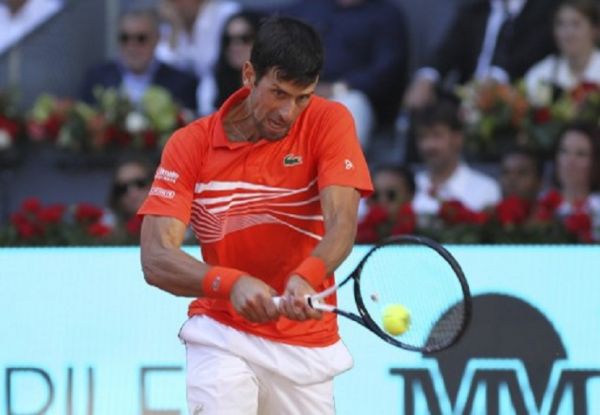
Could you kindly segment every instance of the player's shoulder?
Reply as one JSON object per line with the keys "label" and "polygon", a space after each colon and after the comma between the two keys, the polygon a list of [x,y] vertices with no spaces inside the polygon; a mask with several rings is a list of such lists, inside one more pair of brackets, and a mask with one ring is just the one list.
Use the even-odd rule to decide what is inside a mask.
{"label": "player's shoulder", "polygon": [[198,148],[209,142],[210,120],[211,116],[199,118],[180,128],[174,132],[167,142],[167,146],[171,149],[180,149],[183,151],[190,151]]}
{"label": "player's shoulder", "polygon": [[351,119],[351,115],[348,109],[343,104],[318,96],[312,96],[311,102],[306,111],[309,118],[338,120],[347,118]]}

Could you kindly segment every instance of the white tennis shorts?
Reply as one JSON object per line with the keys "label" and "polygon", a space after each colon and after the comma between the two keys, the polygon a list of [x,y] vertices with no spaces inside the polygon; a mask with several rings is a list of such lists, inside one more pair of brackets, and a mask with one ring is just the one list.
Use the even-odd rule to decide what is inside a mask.
{"label": "white tennis shorts", "polygon": [[187,400],[190,415],[300,415],[313,414],[326,415],[335,413],[333,394],[333,377],[351,368],[353,361],[345,345],[340,341],[328,347],[302,347],[278,343],[234,329],[205,316],[193,316],[182,326],[179,336],[186,346],[187,372]]}

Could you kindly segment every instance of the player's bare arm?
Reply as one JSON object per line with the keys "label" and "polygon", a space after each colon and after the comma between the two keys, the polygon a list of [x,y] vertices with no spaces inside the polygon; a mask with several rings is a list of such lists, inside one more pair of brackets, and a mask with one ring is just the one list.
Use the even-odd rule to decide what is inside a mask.
{"label": "player's bare arm", "polygon": [[[326,267],[327,274],[331,273],[341,264],[351,251],[356,236],[358,203],[360,198],[359,192],[352,187],[338,186],[328,186],[321,191],[320,195],[325,227],[325,234],[320,242],[313,251],[312,256],[322,259]],[[287,284],[284,294],[285,299],[281,302],[280,310],[286,317],[296,320],[305,320],[309,318],[320,319],[322,314],[305,304],[304,296],[314,294],[315,290],[306,280],[299,275],[292,275]]]}
{"label": "player's bare arm", "polygon": [[[193,297],[202,296],[202,280],[211,267],[180,250],[187,226],[177,218],[147,215],[144,219],[141,232],[141,262],[146,281],[151,285],[178,296]],[[278,318],[279,314],[271,299],[274,291],[271,287],[260,280],[249,275],[245,275],[239,278],[232,289],[230,297],[233,305],[237,312],[249,320],[256,322],[264,322]]]}

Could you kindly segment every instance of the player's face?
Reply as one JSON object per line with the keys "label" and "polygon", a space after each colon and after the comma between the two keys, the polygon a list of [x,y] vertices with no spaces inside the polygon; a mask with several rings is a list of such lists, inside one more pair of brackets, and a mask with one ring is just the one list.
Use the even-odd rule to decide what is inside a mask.
{"label": "player's face", "polygon": [[556,162],[557,164],[557,176],[559,183],[562,188],[580,188],[589,189],[591,186],[592,158],[592,145],[589,138],[583,133],[576,131],[567,131],[560,141]]}
{"label": "player's face", "polygon": [[418,139],[417,141],[419,153],[423,159],[428,168],[435,171],[443,170],[457,161],[460,156],[462,145],[462,134],[452,130],[447,126],[440,124],[436,124],[430,127],[422,128],[418,133]]}
{"label": "player's face", "polygon": [[288,81],[281,80],[278,76],[277,70],[272,69],[256,83],[254,71],[250,63],[246,62],[243,70],[244,84],[252,89],[248,99],[251,113],[260,137],[272,141],[284,138],[288,133],[296,119],[307,107],[314,92],[318,79],[313,83],[307,86],[298,85]]}
{"label": "player's face", "polygon": [[537,173],[535,162],[526,156],[521,154],[513,154],[503,158],[501,171],[500,182],[504,196],[517,196],[526,200],[534,200],[539,192],[541,184],[541,180]]}
{"label": "player's face", "polygon": [[119,36],[121,58],[125,66],[131,71],[135,73],[142,73],[147,69],[153,59],[155,50],[158,40],[158,34],[150,19],[140,16],[130,16],[124,18],[121,24]]}

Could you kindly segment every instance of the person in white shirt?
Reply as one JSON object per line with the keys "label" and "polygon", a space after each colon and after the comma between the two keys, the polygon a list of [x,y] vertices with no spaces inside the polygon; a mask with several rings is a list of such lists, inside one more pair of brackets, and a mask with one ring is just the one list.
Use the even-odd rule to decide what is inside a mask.
{"label": "person in white shirt", "polygon": [[168,27],[164,29],[156,51],[157,58],[180,69],[193,72],[200,81],[198,96],[199,114],[206,115],[214,108],[212,101],[215,95],[214,82],[201,82],[214,76],[213,71],[218,58],[221,47],[221,38],[223,29],[226,22],[232,15],[241,9],[241,5],[234,1],[226,0],[162,0],[160,7],[161,15],[167,21]]}
{"label": "person in white shirt", "polygon": [[0,54],[6,51],[12,46],[19,42],[22,38],[59,11],[63,5],[61,0],[5,0],[0,2]]}
{"label": "person in white shirt", "polygon": [[559,51],[559,55],[550,55],[532,67],[525,76],[525,80],[528,96],[531,101],[540,106],[547,105],[557,98],[561,91],[567,91],[572,89],[582,82],[593,83],[600,85],[600,50],[597,46],[600,30],[600,6],[593,0],[567,0],[559,7],[554,20],[554,37]]}
{"label": "person in white shirt", "polygon": [[404,109],[415,110],[423,107],[435,98],[439,89],[450,90],[455,84],[463,84],[471,80],[506,83],[521,78],[532,65],[553,51],[551,18],[561,0],[481,0],[462,2],[454,20],[439,45],[423,67],[416,71],[414,78],[404,96]]}
{"label": "person in white shirt", "polygon": [[425,107],[415,115],[415,122],[418,152],[424,163],[424,169],[416,174],[416,194],[412,204],[416,213],[420,215],[432,215],[438,212],[442,201],[457,200],[473,211],[479,211],[498,202],[501,197],[500,187],[494,179],[469,167],[461,158],[464,140],[463,132],[456,105],[448,100],[443,100]]}

